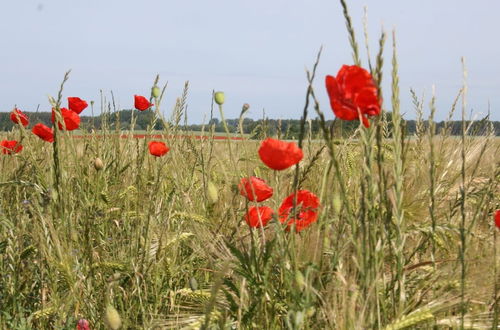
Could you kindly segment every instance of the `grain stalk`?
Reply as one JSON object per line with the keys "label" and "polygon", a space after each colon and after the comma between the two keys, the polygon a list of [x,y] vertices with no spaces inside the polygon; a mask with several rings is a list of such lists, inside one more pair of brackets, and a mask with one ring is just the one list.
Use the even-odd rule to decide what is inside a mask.
{"label": "grain stalk", "polygon": [[346,27],[348,31],[349,36],[349,40],[353,53],[352,55],[353,59],[355,65],[361,66],[361,63],[359,55],[359,48],[357,43],[356,40],[354,29],[352,25],[352,21],[348,11],[347,5],[345,0],[340,0],[341,5],[343,9],[343,12],[346,23]]}
{"label": "grain stalk", "polygon": [[405,222],[403,206],[403,183],[404,179],[403,156],[403,136],[401,128],[402,124],[402,120],[400,112],[399,87],[398,64],[396,54],[396,45],[395,32],[394,30],[392,35],[393,41],[392,74],[392,103],[393,143],[394,168],[393,169],[394,175],[393,198],[393,211],[395,226],[395,244],[394,248],[396,260],[396,268],[393,281],[395,285],[395,289],[394,306],[396,315],[401,315],[405,307],[406,298],[405,285],[405,275],[403,270],[405,265],[404,244],[405,246]]}
{"label": "grain stalk", "polygon": [[466,97],[467,91],[467,73],[465,65],[465,60],[462,56],[463,82],[462,105],[461,118],[462,122],[461,141],[461,187],[460,214],[461,218],[460,225],[460,241],[459,256],[461,273],[460,282],[460,297],[461,301],[460,316],[460,326],[462,330],[464,327],[464,320],[467,309],[465,298],[466,274],[466,239],[467,241],[466,232],[466,200],[467,194],[465,184],[466,186],[466,148],[465,144],[466,126],[465,116],[467,103]]}
{"label": "grain stalk", "polygon": [[61,164],[59,155],[60,133],[58,126],[60,123],[65,130],[65,124],[60,110],[64,85],[69,78],[70,70],[65,73],[65,74],[62,82],[59,89],[57,100],[55,100],[51,97],[49,97],[49,100],[54,109],[55,114],[54,129],[53,155],[54,177],[56,192],[57,193],[56,206],[57,216],[62,217],[64,213],[65,208],[63,204],[64,199],[63,196],[63,189],[61,179],[62,175]]}
{"label": "grain stalk", "polygon": [[436,233],[436,229],[437,221],[435,213],[436,203],[435,191],[436,179],[436,173],[435,154],[434,147],[435,127],[434,116],[436,111],[435,100],[435,90],[433,86],[432,96],[430,104],[429,129],[429,135],[428,133],[429,141],[429,177],[430,181],[429,194],[430,202],[429,209],[429,213],[431,220],[432,229],[431,244],[432,245],[431,258],[433,262],[435,261],[436,247],[435,237]]}

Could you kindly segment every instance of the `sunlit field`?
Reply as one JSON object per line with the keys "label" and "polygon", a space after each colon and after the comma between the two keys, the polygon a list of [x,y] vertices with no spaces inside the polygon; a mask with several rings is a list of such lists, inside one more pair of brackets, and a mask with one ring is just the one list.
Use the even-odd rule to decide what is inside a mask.
{"label": "sunlit field", "polygon": [[[301,129],[297,140],[283,140],[279,128],[273,136],[264,128],[257,136],[236,132],[216,133],[208,123],[202,132],[185,131],[179,122],[187,108],[180,102],[168,120],[161,115],[162,85],[158,77],[154,81],[151,94],[135,102],[136,112],[151,108],[156,115],[146,131],[123,131],[113,127],[113,112],[102,113],[106,123],[100,130],[78,130],[74,119],[83,103],[68,105],[63,80],[59,93],[48,99],[55,112],[51,134],[31,129],[36,123],[23,124],[19,114],[12,119],[19,123],[9,132],[0,133],[0,141],[14,141],[23,147],[2,145],[0,160],[0,329],[362,329],[450,328],[487,329],[499,327],[498,249],[495,215],[500,199],[500,140],[486,120],[481,134],[474,134],[464,120],[461,135],[453,137],[447,128],[437,131],[432,121],[435,110],[433,99],[423,100],[414,95],[414,109],[404,109],[416,113],[417,131],[409,136],[405,130],[399,103],[397,48],[392,36],[383,33],[370,61],[359,47],[345,6],[349,40],[353,49],[353,62],[326,81],[331,104],[319,104],[315,93],[325,89],[325,77],[314,76],[321,53],[309,69],[305,105],[300,105]],[[333,110],[339,120],[359,120],[359,127],[350,137],[338,139],[334,127],[327,126],[324,114]],[[467,113],[467,89],[464,83],[450,113]],[[218,92],[210,105],[224,123],[224,93]],[[362,75],[366,85],[351,87],[357,97],[351,99],[347,92],[351,78],[359,84]],[[318,118],[321,132],[312,133],[310,118]],[[393,50],[393,58],[382,59],[383,47]],[[391,90],[380,90],[382,79],[391,80]],[[391,76],[382,77],[383,65],[390,66]],[[163,123],[163,131],[153,130],[158,121]],[[240,119],[244,118],[248,107],[243,106]],[[424,123],[423,112],[431,113]]]}

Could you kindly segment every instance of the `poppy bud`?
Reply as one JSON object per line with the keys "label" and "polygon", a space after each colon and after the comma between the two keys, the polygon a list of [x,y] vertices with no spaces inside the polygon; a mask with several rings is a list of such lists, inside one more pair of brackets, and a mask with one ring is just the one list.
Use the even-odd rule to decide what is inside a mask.
{"label": "poppy bud", "polygon": [[225,97],[224,92],[220,91],[219,91],[214,94],[214,98],[215,102],[219,105],[222,105],[224,103],[225,99]]}
{"label": "poppy bud", "polygon": [[113,282],[117,281],[121,278],[121,274],[118,272],[115,273],[107,278],[108,283],[109,282]]}
{"label": "poppy bud", "polygon": [[198,288],[198,284],[197,280],[193,277],[191,277],[189,281],[189,283],[191,290],[196,291]]}
{"label": "poppy bud", "polygon": [[105,318],[105,322],[111,329],[116,330],[120,328],[122,324],[122,322],[119,314],[115,308],[111,305],[108,305],[106,309]]}
{"label": "poppy bud", "polygon": [[155,85],[152,89],[152,95],[154,98],[158,98],[160,96],[161,92],[160,88],[156,86]]}
{"label": "poppy bud", "polygon": [[250,107],[250,105],[248,103],[244,103],[242,107],[242,111],[247,111]]}
{"label": "poppy bud", "polygon": [[103,169],[104,165],[102,160],[101,159],[97,157],[96,159],[95,157],[94,164],[94,168],[98,171],[102,169]]}
{"label": "poppy bud", "polygon": [[304,319],[304,313],[301,311],[297,311],[295,315],[295,325],[298,326],[299,329],[301,324],[302,326]]}
{"label": "poppy bud", "polygon": [[213,182],[209,181],[208,183],[207,190],[207,196],[210,204],[215,204],[218,200],[218,192],[217,188]]}
{"label": "poppy bud", "polygon": [[298,286],[302,289],[304,288],[306,284],[305,279],[301,271],[296,271],[295,276],[295,280]]}
{"label": "poppy bud", "polygon": [[334,210],[337,214],[340,213],[341,207],[341,200],[339,195],[337,194],[335,194],[333,198],[333,206]]}

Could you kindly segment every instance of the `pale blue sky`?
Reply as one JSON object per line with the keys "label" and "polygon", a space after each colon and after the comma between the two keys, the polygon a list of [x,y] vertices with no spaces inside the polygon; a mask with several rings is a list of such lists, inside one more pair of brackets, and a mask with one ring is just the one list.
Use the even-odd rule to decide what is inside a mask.
{"label": "pale blue sky", "polygon": [[[352,64],[351,54],[339,0],[209,0],[172,1],[166,0],[3,0],[0,4],[0,38],[2,45],[0,56],[0,111],[9,111],[15,105],[26,111],[34,111],[39,103],[43,111],[49,109],[47,95],[55,95],[65,70],[73,69],[65,90],[65,96],[77,96],[98,102],[100,88],[107,93],[112,89],[121,108],[132,108],[134,94],[149,95],[150,87],[156,74],[169,83],[163,110],[168,114],[182,90],[185,79],[190,81],[189,107],[188,112],[190,122],[200,122],[209,111],[212,89],[225,91],[227,118],[237,117],[243,103],[251,104],[250,117],[259,118],[264,108],[270,118],[299,118],[303,107],[306,84],[304,67],[311,67],[319,46],[324,46],[315,88],[328,119],[333,118],[324,87],[324,75],[335,75],[342,64]],[[500,0],[348,0],[359,42],[363,41],[362,27],[363,7],[368,6],[369,30],[374,57],[381,24],[389,31],[395,26],[397,32],[403,112],[410,118],[415,117],[408,89],[412,86],[419,95],[424,91],[429,99],[432,85],[436,86],[439,119],[443,119],[461,85],[462,77],[460,57],[465,55],[469,76],[468,112],[472,109],[479,116],[484,115],[490,101],[493,120],[500,120],[500,46],[498,34],[500,30]],[[390,69],[390,49],[386,48],[386,69]],[[388,91],[390,71],[386,70],[384,87]],[[386,108],[390,106],[390,94],[385,92]],[[366,66],[366,53],[363,46],[363,61]]]}

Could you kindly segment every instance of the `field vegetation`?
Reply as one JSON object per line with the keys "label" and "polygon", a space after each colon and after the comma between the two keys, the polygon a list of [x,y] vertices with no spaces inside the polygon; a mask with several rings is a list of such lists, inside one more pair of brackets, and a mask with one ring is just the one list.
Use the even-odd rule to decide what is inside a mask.
{"label": "field vegetation", "polygon": [[[224,120],[223,102],[212,103],[213,113],[219,113],[226,136],[242,136],[245,141],[189,138],[200,133],[183,131],[182,119],[186,112],[187,93],[181,96],[170,118],[160,116],[161,95],[153,96],[155,105],[142,139],[118,138],[123,133],[110,103],[104,98],[101,130],[85,130],[86,139],[74,139],[71,132],[55,129],[53,144],[40,139],[20,124],[1,137],[22,141],[22,152],[0,155],[0,329],[74,329],[80,319],[85,319],[92,329],[278,329],[314,329],[495,328],[499,327],[497,232],[493,219],[500,199],[499,139],[491,122],[482,123],[480,136],[473,134],[472,123],[464,121],[468,109],[466,79],[449,113],[462,113],[460,136],[452,136],[448,119],[438,133],[434,124],[434,95],[425,101],[414,94],[415,133],[405,131],[399,103],[398,71],[395,39],[382,32],[375,58],[363,63],[345,3],[341,0],[353,49],[353,62],[370,70],[376,85],[380,87],[385,61],[390,63],[392,88],[384,94],[381,114],[371,117],[368,129],[355,120],[356,128],[345,138],[337,134],[336,125],[324,119],[324,113],[331,110],[329,105],[320,105],[315,95],[324,89],[323,77],[314,77],[321,53],[307,75],[308,86],[296,141],[305,156],[298,164],[283,170],[272,170],[261,161],[258,151],[262,140],[268,137],[283,139],[286,131],[277,126],[263,127],[250,140],[241,126],[230,132]],[[282,222],[276,212],[266,227],[251,228],[244,219],[251,206],[266,205],[277,212],[284,198],[300,189],[314,193],[320,200],[316,221],[299,231]],[[253,176],[261,178],[274,190],[271,198],[262,202],[250,201],[240,194],[240,180]],[[148,142],[158,133],[181,138],[163,138],[170,151],[158,158],[148,152]],[[58,110],[62,107],[65,77],[57,98],[51,98],[51,105]],[[212,121],[203,127],[204,134],[211,137],[217,123]],[[392,57],[388,62],[382,56],[385,45],[391,43]],[[311,116],[317,117],[318,130],[313,130]],[[238,122],[243,123],[246,109],[244,105]],[[130,113],[130,127],[134,127],[134,112]]]}

